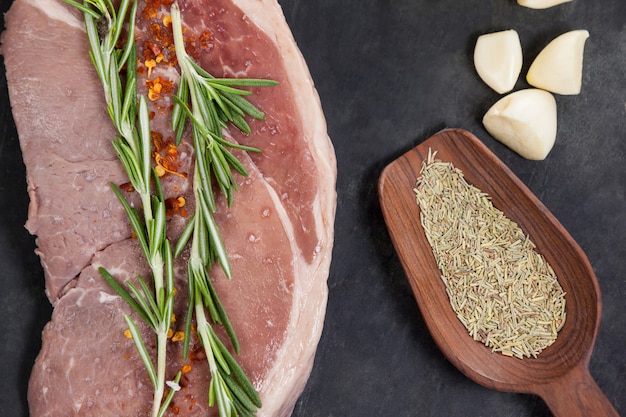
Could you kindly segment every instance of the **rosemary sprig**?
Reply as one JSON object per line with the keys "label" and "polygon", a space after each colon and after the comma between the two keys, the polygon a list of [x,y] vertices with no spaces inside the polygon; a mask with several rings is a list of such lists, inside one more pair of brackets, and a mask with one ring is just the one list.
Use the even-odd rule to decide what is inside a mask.
{"label": "rosemary sprig", "polygon": [[[165,396],[166,382],[165,377],[167,358],[167,335],[171,325],[175,290],[174,285],[173,256],[166,235],[166,210],[160,181],[151,166],[151,141],[148,108],[144,97],[137,100],[136,77],[136,52],[134,33],[137,2],[133,0],[122,0],[117,10],[109,0],[85,0],[82,4],[72,0],[64,0],[69,4],[83,11],[86,30],[90,46],[90,57],[102,84],[109,115],[119,134],[112,144],[114,149],[142,203],[142,213],[131,207],[115,184],[111,184],[125,211],[151,270],[153,286],[152,290],[141,276],[137,277],[139,288],[131,282],[126,282],[127,289],[116,281],[106,269],[100,267],[100,273],[109,284],[138,314],[154,331],[156,338],[156,367],[152,360],[137,326],[129,315],[124,316],[137,350],[145,366],[154,389],[152,417],[162,417],[173,397],[173,389]],[[125,28],[129,34],[120,49],[120,38]],[[179,371],[172,384],[176,387],[181,375]],[[156,190],[151,189],[154,182]]]}
{"label": "rosemary sprig", "polygon": [[[238,149],[250,152],[260,152],[255,148],[244,146],[225,140],[221,131],[230,123],[245,133],[250,133],[250,128],[245,119],[246,115],[263,120],[264,114],[244,98],[252,92],[235,87],[266,86],[276,85],[276,81],[257,79],[217,79],[199,66],[185,51],[180,10],[176,2],[171,7],[172,27],[176,53],[181,75],[172,116],[172,128],[176,133],[176,141],[180,142],[185,125],[190,120],[196,157],[193,187],[197,210],[176,245],[175,254],[179,254],[191,238],[190,257],[188,263],[188,278],[190,304],[186,323],[189,329],[191,321],[191,314],[195,312],[198,336],[205,349],[212,377],[209,392],[209,401],[211,405],[216,403],[221,417],[242,416],[252,416],[261,405],[260,399],[249,379],[215,334],[213,329],[205,314],[206,307],[213,322],[224,326],[235,351],[239,353],[239,343],[226,313],[213,287],[207,271],[215,261],[219,263],[228,278],[232,275],[230,263],[214,217],[216,206],[212,183],[213,178],[231,206],[237,186],[234,173],[248,176],[245,168],[229,149]],[[186,330],[185,338],[190,334]]]}
{"label": "rosemary sprig", "polygon": [[[240,145],[223,139],[222,129],[231,124],[246,134],[251,131],[244,117],[263,118],[264,114],[244,98],[252,93],[237,87],[268,86],[278,84],[270,80],[248,79],[218,79],[206,72],[187,55],[184,46],[180,13],[176,2],[172,7],[172,20],[177,58],[181,68],[181,77],[172,116],[172,126],[179,144],[187,121],[191,121],[196,158],[194,177],[194,194],[197,209],[178,242],[173,255],[166,234],[165,203],[159,179],[152,167],[149,117],[145,97],[137,98],[136,55],[134,32],[137,0],[122,0],[117,10],[109,0],[63,0],[83,11],[90,48],[90,57],[102,84],[109,114],[119,134],[113,142],[114,149],[142,203],[142,213],[130,206],[117,186],[111,185],[125,211],[151,270],[153,288],[139,275],[136,285],[129,281],[122,285],[102,267],[99,272],[109,284],[156,333],[156,367],[134,320],[126,314],[125,319],[139,354],[154,388],[153,417],[163,416],[175,392],[174,387],[165,396],[165,385],[176,387],[182,375],[179,371],[173,381],[165,381],[167,333],[170,329],[175,289],[174,284],[173,259],[178,256],[191,238],[191,247],[188,268],[189,302],[185,335],[185,359],[188,351],[192,314],[196,319],[199,338],[205,349],[212,377],[209,392],[209,405],[217,405],[220,417],[253,416],[261,402],[257,392],[241,367],[216,335],[206,315],[207,310],[212,323],[224,326],[236,353],[239,346],[234,330],[217,295],[207,271],[217,261],[228,277],[232,275],[230,265],[214,216],[216,205],[212,184],[213,178],[230,206],[237,186],[234,174],[248,175],[244,167],[231,151],[235,149],[251,152],[261,152],[255,148]],[[123,43],[119,40],[125,28],[129,34]]]}
{"label": "rosemary sprig", "polygon": [[194,141],[197,141],[197,151],[201,152],[200,164],[203,194],[209,208],[216,210],[210,182],[212,172],[222,193],[227,197],[229,204],[232,204],[233,192],[238,188],[232,171],[247,175],[245,168],[229,149],[238,149],[250,152],[261,152],[258,149],[241,145],[225,140],[222,133],[224,127],[230,123],[246,134],[250,133],[250,128],[244,117],[248,115],[261,121],[265,115],[244,97],[251,95],[250,91],[234,87],[274,86],[278,83],[272,80],[256,79],[216,78],[200,67],[186,52],[182,32],[182,24],[178,5],[174,3],[171,8],[172,24],[177,59],[181,70],[181,77],[172,114],[172,128],[176,133],[176,141],[180,142],[187,119],[192,122]]}

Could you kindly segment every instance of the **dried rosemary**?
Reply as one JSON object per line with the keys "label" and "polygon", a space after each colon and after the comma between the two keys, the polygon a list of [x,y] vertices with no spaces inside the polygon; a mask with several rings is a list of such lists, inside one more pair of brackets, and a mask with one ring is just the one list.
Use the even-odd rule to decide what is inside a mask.
{"label": "dried rosemary", "polygon": [[535,357],[545,348],[554,342],[565,321],[565,295],[552,268],[536,250],[534,244],[518,225],[493,206],[489,196],[467,182],[462,172],[450,163],[436,160],[434,152],[429,152],[428,160],[423,163],[415,190],[421,213],[421,221],[434,254],[453,309],[474,340],[481,341],[495,352],[520,358]]}

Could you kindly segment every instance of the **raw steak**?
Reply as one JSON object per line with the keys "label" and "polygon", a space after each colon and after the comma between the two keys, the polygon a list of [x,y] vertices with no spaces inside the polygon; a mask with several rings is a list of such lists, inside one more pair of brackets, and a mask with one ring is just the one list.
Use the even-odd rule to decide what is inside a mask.
{"label": "raw steak", "polygon": [[[44,328],[42,348],[32,371],[28,396],[31,416],[148,416],[153,389],[131,341],[125,337],[123,315],[131,310],[103,281],[96,269],[104,265],[119,281],[149,273],[122,209],[110,189],[109,182],[124,184],[127,180],[110,146],[115,133],[108,118],[99,81],[91,64],[81,14],[57,0],[16,0],[7,14],[2,46],[12,107],[27,170],[30,200],[28,230],[35,235],[45,275],[48,298],[55,306],[51,322]],[[259,89],[250,100],[266,114],[265,121],[251,121],[252,135],[231,134],[233,140],[263,149],[263,154],[241,155],[250,176],[238,178],[239,186],[232,209],[221,202],[216,216],[233,266],[233,279],[228,281],[217,267],[209,271],[242,344],[238,359],[261,394],[263,405],[258,416],[289,416],[309,376],[324,320],[335,208],[335,158],[316,91],[304,61],[285,22],[280,6],[273,0],[188,0],[179,2],[189,38],[194,37],[198,61],[213,75],[270,78],[281,82],[275,87]],[[193,341],[190,372],[186,373],[168,415],[191,416],[216,415],[216,409],[208,410],[207,395],[210,377],[203,350]],[[138,50],[141,63],[157,50],[145,37],[156,36],[169,2],[140,3],[138,18]],[[168,175],[165,180],[167,197],[189,196],[193,151],[186,144],[179,146],[177,171],[187,176]],[[172,136],[167,126],[170,99],[166,91],[152,102],[154,135],[166,142]],[[141,92],[148,93],[155,78],[177,84],[176,66],[160,65],[149,71],[144,67]],[[177,330],[183,326],[185,288],[184,258],[177,261]],[[168,379],[182,366],[182,341],[171,345]],[[190,213],[173,212],[169,221],[175,232]],[[146,340],[152,340],[147,328],[143,328]]]}

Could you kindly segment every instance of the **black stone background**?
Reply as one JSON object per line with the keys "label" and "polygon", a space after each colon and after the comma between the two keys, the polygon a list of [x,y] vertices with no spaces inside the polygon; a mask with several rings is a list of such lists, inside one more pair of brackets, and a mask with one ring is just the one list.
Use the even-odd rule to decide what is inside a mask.
{"label": "black stone background", "polygon": [[[626,202],[625,198],[626,58],[626,4],[625,0],[575,1],[543,11],[519,7],[513,0],[282,0],[282,7],[318,88],[338,162],[336,239],[330,277],[327,316],[312,375],[292,417],[441,416],[550,416],[542,400],[533,396],[488,390],[467,379],[442,356],[427,331],[388,236],[378,205],[377,180],[384,166],[443,127],[462,127],[475,133],[534,191],[583,248],[596,272],[603,294],[603,318],[589,370],[620,414],[626,414]],[[482,114],[500,97],[479,80],[472,63],[473,46],[479,34],[511,28],[519,32],[524,52],[524,67],[516,89],[527,87],[523,77],[533,57],[555,36],[572,29],[588,29],[591,35],[586,44],[582,93],[577,96],[557,96],[559,125],[556,145],[545,161],[526,161],[490,137],[481,125]],[[3,67],[0,73],[0,317],[0,415],[8,417],[27,416],[26,391],[29,372],[40,345],[40,332],[52,312],[43,291],[43,277],[32,238],[23,227],[27,214],[28,197],[16,131],[10,113]],[[7,11],[11,0],[2,0],[1,12]]]}

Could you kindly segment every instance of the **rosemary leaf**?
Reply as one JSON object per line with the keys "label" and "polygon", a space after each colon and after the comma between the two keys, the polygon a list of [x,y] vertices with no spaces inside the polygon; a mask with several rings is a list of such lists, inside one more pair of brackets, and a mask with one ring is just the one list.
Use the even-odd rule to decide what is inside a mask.
{"label": "rosemary leaf", "polygon": [[149,119],[150,119],[148,107],[145,96],[140,96],[139,100],[138,121],[139,126],[138,130],[141,146],[140,154],[142,158],[142,170],[144,182],[147,188],[150,182],[151,170],[152,170],[151,163],[152,160],[151,155],[151,149],[152,143],[151,139]]}
{"label": "rosemary leaf", "polygon": [[238,128],[238,129],[246,134],[250,134],[251,133],[251,129],[249,125],[246,121],[245,118],[238,114],[235,114],[230,120],[230,122]]}
{"label": "rosemary leaf", "polygon": [[[228,335],[234,350],[238,354],[240,350],[240,346],[233,327],[219,298],[212,284],[209,279],[208,284],[208,289],[209,289],[212,301],[215,307],[217,320],[216,318],[215,321],[223,325]],[[222,350],[226,350],[226,348],[222,346]]]}
{"label": "rosemary leaf", "polygon": [[[190,268],[192,272],[194,279],[195,288],[197,293],[194,299],[198,298],[202,301],[209,299],[210,301],[210,293],[207,282],[209,281],[207,275],[204,265],[196,266],[198,265],[191,265]],[[205,306],[209,308],[211,314],[212,304],[206,305]]]}
{"label": "rosemary leaf", "polygon": [[137,162],[135,156],[129,146],[119,137],[111,143],[117,155],[119,160],[122,164],[133,187],[140,182],[140,170]]}
{"label": "rosemary leaf", "polygon": [[133,93],[136,89],[136,77],[132,76],[129,76],[126,85],[125,89],[126,93],[123,99],[123,103],[121,111],[123,115],[126,115],[125,122],[129,124],[135,120],[135,102],[136,98],[134,93]]}
{"label": "rosemary leaf", "polygon": [[141,307],[147,319],[143,320],[155,331],[157,330],[159,320],[157,315],[155,314],[156,306],[154,302],[150,296],[149,298],[149,292],[144,291],[140,291],[132,282],[127,282],[126,284],[133,296],[136,301]]}
{"label": "rosemary leaf", "polygon": [[80,3],[73,0],[64,0],[66,3],[80,10],[95,19],[97,19],[101,16],[96,12],[94,11],[90,8]]}
{"label": "rosemary leaf", "polygon": [[106,76],[107,72],[105,68],[105,62],[104,54],[100,46],[100,41],[95,21],[100,18],[91,15],[91,13],[85,13],[85,25],[88,39],[90,46],[90,56],[101,82],[105,88],[108,84],[108,80]]}
{"label": "rosemary leaf", "polygon": [[256,119],[263,120],[264,118],[264,114],[244,98],[239,95],[230,93],[225,91],[224,95],[232,102],[234,106],[252,117]]}
{"label": "rosemary leaf", "polygon": [[[215,85],[238,86],[254,87],[271,86],[275,86],[279,84],[277,81],[268,79],[239,78],[212,78],[211,83]],[[238,90],[245,94],[250,93],[246,90]]]}
{"label": "rosemary leaf", "polygon": [[[147,284],[140,274],[137,278],[142,291],[142,297],[148,304],[155,319],[155,328],[156,328],[161,317],[158,305],[162,304],[158,302],[158,297],[153,296],[151,291]],[[135,288],[133,284],[129,282],[127,285],[131,288]],[[141,295],[137,291],[137,296]]]}
{"label": "rosemary leaf", "polygon": [[233,398],[236,402],[236,408],[240,411],[246,411],[252,413],[256,410],[258,406],[250,399],[245,391],[241,387],[238,381],[233,378],[230,374],[226,374],[228,375],[224,375],[224,381],[226,385],[233,395]]}
{"label": "rosemary leaf", "polygon": [[[121,66],[127,65],[127,76],[130,77],[136,78],[136,50],[134,42],[126,42],[123,52],[119,58],[119,62]],[[137,1],[132,1],[131,13],[127,21],[128,26],[127,30],[129,34],[133,34],[135,31],[136,21],[137,5],[138,5]]]}
{"label": "rosemary leaf", "polygon": [[157,375],[149,353],[144,343],[140,333],[136,325],[130,316],[126,315],[124,317],[132,336],[134,343],[142,361],[148,373],[150,379],[153,384],[155,390],[159,389],[158,388]]}
{"label": "rosemary leaf", "polygon": [[[127,19],[126,13],[128,12],[128,8],[131,0],[122,0],[116,13],[113,3],[107,0],[108,4],[108,9],[112,10],[113,16],[114,24],[110,32],[112,36],[110,41],[112,45],[117,45],[120,37],[123,32],[124,25],[128,22],[134,25],[134,19],[131,23],[130,19]],[[133,8],[137,8],[137,2],[133,0]],[[134,12],[132,15],[134,16]]]}
{"label": "rosemary leaf", "polygon": [[228,365],[228,362],[224,359],[224,355],[220,347],[221,342],[217,341],[219,340],[212,327],[207,323],[205,323],[205,328],[209,336],[209,342],[211,351],[213,356],[217,362],[221,369],[224,374],[230,374],[230,369]]}
{"label": "rosemary leaf", "polygon": [[191,328],[193,316],[193,312],[195,305],[195,296],[196,288],[194,274],[189,267],[187,271],[188,291],[188,304],[185,321],[185,326],[183,346],[183,358],[185,361],[188,360],[189,354],[189,349],[191,332]]}
{"label": "rosemary leaf", "polygon": [[123,286],[119,284],[105,268],[101,267],[99,269],[100,276],[101,275],[112,289],[135,311],[145,322],[150,323],[151,320],[145,309],[129,294]]}
{"label": "rosemary leaf", "polygon": [[[232,277],[232,272],[226,251],[217,224],[216,224],[212,213],[205,204],[201,204],[201,211],[206,222],[206,229],[209,235],[209,241],[213,242],[212,251],[222,267],[225,274],[228,278]],[[203,203],[203,199],[199,202]]]}
{"label": "rosemary leaf", "polygon": [[227,193],[227,189],[231,187],[234,180],[231,173],[227,163],[224,158],[220,146],[213,146],[208,149],[207,157],[208,155],[208,160],[213,168],[213,172],[217,179],[218,184],[222,190],[223,195]]}
{"label": "rosemary leaf", "polygon": [[[243,176],[247,176],[248,175],[247,171],[241,162],[226,148],[222,148],[223,156],[226,164],[230,165],[234,171],[238,173]],[[238,187],[236,183],[234,183],[233,186],[235,189]]]}
{"label": "rosemary leaf", "polygon": [[149,244],[145,233],[143,225],[136,210],[130,206],[126,199],[121,192],[117,186],[113,183],[111,183],[111,187],[118,198],[124,209],[131,224],[131,226],[142,249],[147,258],[150,253]]}
{"label": "rosemary leaf", "polygon": [[150,237],[151,247],[150,259],[154,259],[161,254],[162,249],[166,240],[166,211],[165,204],[154,195],[152,198],[152,203],[155,210],[155,217],[152,222],[152,236]]}
{"label": "rosemary leaf", "polygon": [[258,408],[262,407],[262,402],[256,390],[242,368],[229,352],[226,349],[222,344],[222,349],[226,351],[224,354],[225,359],[228,361],[231,371],[232,376],[236,379],[238,383],[240,388],[244,391],[247,398]]}
{"label": "rosemary leaf", "polygon": [[170,246],[169,241],[166,240],[164,244],[164,248],[163,252],[164,256],[166,288],[167,297],[162,316],[164,320],[171,320],[173,315],[174,303],[175,287],[174,264],[171,247]]}
{"label": "rosemary leaf", "polygon": [[186,78],[182,77],[180,80],[177,94],[173,97],[175,101],[172,112],[172,129],[176,134],[176,144],[179,145],[182,139],[182,135],[184,131],[186,120],[186,116],[191,113],[186,104],[188,102],[189,98],[188,84]]}
{"label": "rosemary leaf", "polygon": [[195,216],[195,212],[190,218],[184,228],[176,243],[173,255],[176,259],[182,253],[193,233],[194,228]]}

